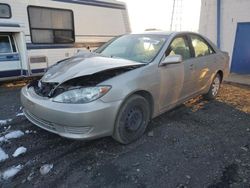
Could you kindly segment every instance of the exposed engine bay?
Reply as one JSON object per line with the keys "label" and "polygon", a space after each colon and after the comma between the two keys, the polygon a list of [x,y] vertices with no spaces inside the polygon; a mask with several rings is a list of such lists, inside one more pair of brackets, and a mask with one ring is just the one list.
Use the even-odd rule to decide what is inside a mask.
{"label": "exposed engine bay", "polygon": [[71,79],[63,83],[47,82],[43,82],[40,80],[36,80],[30,83],[28,87],[33,87],[35,91],[39,96],[51,98],[56,96],[66,91],[82,87],[88,87],[95,86],[100,83],[104,81],[124,73],[133,70],[142,66],[143,65],[135,65],[133,66],[121,67],[113,69],[107,70],[102,71],[91,75],[87,75]]}
{"label": "exposed engine bay", "polygon": [[127,60],[123,59],[118,59],[101,55],[101,54],[90,52],[81,52],[76,55],[70,58],[60,61],[54,65],[49,68],[48,70],[40,80],[36,80],[30,83],[28,87],[33,87],[35,91],[39,96],[51,98],[56,96],[66,91],[83,87],[93,87],[102,82],[109,79],[124,73],[135,69],[144,66],[145,64]]}

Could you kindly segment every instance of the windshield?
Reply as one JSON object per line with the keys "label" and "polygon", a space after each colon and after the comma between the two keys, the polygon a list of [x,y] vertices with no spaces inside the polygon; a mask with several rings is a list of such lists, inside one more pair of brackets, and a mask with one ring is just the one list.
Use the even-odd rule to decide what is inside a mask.
{"label": "windshield", "polygon": [[156,56],[162,47],[164,43],[166,40],[166,36],[156,35],[138,35],[132,34],[134,35],[125,35],[115,39],[103,46],[96,50],[95,52],[107,56],[111,57],[122,58],[135,61],[144,63],[148,63],[152,61]]}

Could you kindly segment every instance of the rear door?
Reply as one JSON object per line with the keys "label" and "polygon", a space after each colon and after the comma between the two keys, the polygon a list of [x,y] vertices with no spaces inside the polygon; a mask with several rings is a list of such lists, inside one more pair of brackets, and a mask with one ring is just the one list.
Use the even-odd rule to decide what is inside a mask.
{"label": "rear door", "polygon": [[12,35],[10,34],[0,34],[0,79],[4,79],[12,77],[16,77],[21,75],[21,67],[20,58],[16,44],[14,39]]}
{"label": "rear door", "polygon": [[210,84],[211,77],[214,71],[215,71],[216,63],[216,54],[214,50],[205,39],[198,35],[192,34],[188,36],[191,38],[190,39],[191,47],[193,51],[194,60],[195,78],[193,85],[194,87],[193,89],[197,92],[201,91],[203,89]]}

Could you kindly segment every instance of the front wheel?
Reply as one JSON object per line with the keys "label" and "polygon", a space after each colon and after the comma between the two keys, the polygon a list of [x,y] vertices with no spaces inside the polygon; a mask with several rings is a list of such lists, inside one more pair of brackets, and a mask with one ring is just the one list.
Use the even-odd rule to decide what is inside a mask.
{"label": "front wheel", "polygon": [[213,80],[213,81],[207,94],[204,95],[204,98],[208,100],[211,100],[215,99],[219,91],[221,83],[221,79],[222,80],[220,75],[217,73]]}
{"label": "front wheel", "polygon": [[149,121],[150,117],[150,109],[148,101],[143,97],[139,95],[133,95],[127,99],[124,103],[120,109],[116,119],[115,127],[113,135],[113,138],[119,142],[123,144],[128,144],[136,140],[142,136],[145,131]]}

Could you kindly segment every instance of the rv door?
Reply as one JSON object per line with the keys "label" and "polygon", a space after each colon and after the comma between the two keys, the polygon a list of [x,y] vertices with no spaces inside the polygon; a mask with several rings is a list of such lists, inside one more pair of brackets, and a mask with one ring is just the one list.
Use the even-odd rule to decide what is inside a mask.
{"label": "rv door", "polygon": [[0,80],[4,80],[21,76],[21,68],[20,55],[19,55],[15,40],[14,39],[12,35],[13,34],[1,34],[0,32]]}

